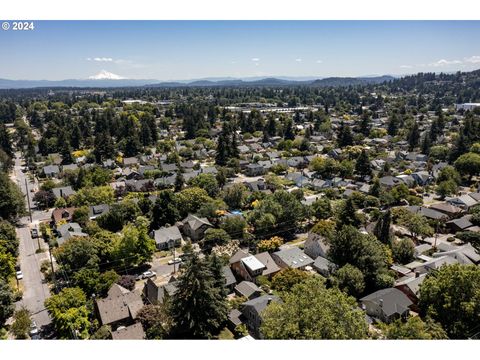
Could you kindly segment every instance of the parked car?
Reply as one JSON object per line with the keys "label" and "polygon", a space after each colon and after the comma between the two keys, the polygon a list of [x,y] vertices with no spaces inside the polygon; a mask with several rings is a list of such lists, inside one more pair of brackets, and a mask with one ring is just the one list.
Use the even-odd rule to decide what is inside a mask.
{"label": "parked car", "polygon": [[35,337],[33,336],[39,335],[39,331],[36,323],[33,319],[30,327],[30,331],[29,333],[32,339]]}
{"label": "parked car", "polygon": [[31,231],[31,237],[34,238],[38,238],[38,230],[35,228],[34,227]]}
{"label": "parked car", "polygon": [[17,280],[19,280],[23,279],[23,275],[22,271],[18,271],[17,270],[16,275]]}
{"label": "parked car", "polygon": [[182,263],[182,259],[180,258],[174,258],[176,259],[172,259],[168,261],[168,265],[179,264],[177,263]]}
{"label": "parked car", "polygon": [[145,279],[149,278],[156,277],[156,272],[149,270],[148,270],[137,277],[137,280]]}

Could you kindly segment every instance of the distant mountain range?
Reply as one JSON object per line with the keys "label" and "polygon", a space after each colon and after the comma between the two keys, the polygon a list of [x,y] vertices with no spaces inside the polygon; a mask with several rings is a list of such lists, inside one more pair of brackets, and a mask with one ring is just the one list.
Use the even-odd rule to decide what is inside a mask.
{"label": "distant mountain range", "polygon": [[56,88],[60,87],[77,88],[101,88],[124,87],[153,87],[157,88],[180,87],[208,87],[249,86],[287,86],[291,85],[304,86],[316,86],[320,87],[333,86],[345,86],[367,84],[375,84],[396,79],[395,77],[387,75],[382,76],[362,77],[331,77],[318,79],[305,77],[296,79],[288,77],[248,78],[243,79],[231,78],[216,78],[193,80],[163,82],[158,80],[146,79],[127,79],[110,77],[108,73],[91,77],[88,79],[71,79],[54,81],[50,80],[18,80],[0,79],[0,89],[44,88]]}

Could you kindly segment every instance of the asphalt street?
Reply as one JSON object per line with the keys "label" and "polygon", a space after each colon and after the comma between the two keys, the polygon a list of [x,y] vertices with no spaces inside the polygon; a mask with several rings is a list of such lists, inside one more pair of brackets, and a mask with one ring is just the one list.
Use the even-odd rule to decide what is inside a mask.
{"label": "asphalt street", "polygon": [[[20,282],[23,289],[23,299],[16,303],[17,308],[25,307],[31,311],[33,319],[39,328],[49,325],[51,321],[44,306],[44,302],[50,295],[49,289],[40,270],[41,263],[46,260],[49,260],[48,246],[40,239],[32,239],[30,230],[35,227],[38,229],[39,222],[51,218],[51,212],[32,210],[32,224],[29,216],[23,217],[20,221],[19,227],[17,227],[17,235],[20,241],[19,248],[19,261],[21,270],[23,274],[23,278]],[[33,196],[32,188],[37,188],[37,184],[29,180],[27,176],[22,171],[22,160],[19,153],[16,154],[14,169],[12,176],[13,181],[17,183],[25,195]],[[36,253],[39,243],[44,252]],[[27,182],[28,191],[25,186],[25,178]]]}

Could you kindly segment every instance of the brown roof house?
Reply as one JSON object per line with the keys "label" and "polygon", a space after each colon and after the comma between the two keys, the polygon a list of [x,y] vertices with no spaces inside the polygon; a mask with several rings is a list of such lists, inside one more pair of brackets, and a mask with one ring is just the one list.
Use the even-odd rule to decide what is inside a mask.
{"label": "brown roof house", "polygon": [[130,291],[115,283],[110,289],[106,298],[96,300],[96,307],[99,318],[102,325],[109,325],[113,328],[123,325],[128,325],[133,324],[139,311],[144,306],[140,293],[136,291]]}
{"label": "brown roof house", "polygon": [[269,277],[280,271],[280,267],[275,262],[268,252],[261,253],[256,255],[252,255],[243,250],[238,250],[230,259],[229,261],[232,271],[241,278],[247,281],[256,282],[256,278],[261,275]]}
{"label": "brown roof house", "polygon": [[115,340],[141,340],[145,339],[145,334],[142,326],[139,322],[129,326],[122,326],[118,327],[116,331],[112,331],[112,339]]}
{"label": "brown roof house", "polygon": [[63,220],[63,221],[67,222],[67,223],[72,221],[72,217],[74,212],[76,209],[75,207],[69,207],[67,208],[57,208],[53,210],[51,218],[54,225],[56,225]]}

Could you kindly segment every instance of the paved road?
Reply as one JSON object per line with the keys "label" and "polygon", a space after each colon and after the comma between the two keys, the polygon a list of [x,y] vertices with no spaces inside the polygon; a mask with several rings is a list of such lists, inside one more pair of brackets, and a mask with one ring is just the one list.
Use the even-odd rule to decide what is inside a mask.
{"label": "paved road", "polygon": [[[31,224],[29,216],[20,219],[20,227],[17,228],[17,235],[20,241],[19,248],[19,260],[21,269],[24,277],[21,281],[21,286],[23,289],[23,299],[15,304],[17,308],[24,306],[31,311],[32,317],[40,328],[47,325],[51,322],[47,312],[44,307],[44,300],[50,296],[48,287],[44,280],[43,275],[40,271],[40,266],[43,261],[49,259],[48,252],[48,247],[42,240],[32,239],[30,232],[31,228],[38,227],[39,222],[51,218],[51,212],[40,211],[32,210],[32,217],[33,221]],[[25,178],[27,181],[28,191],[37,185],[30,181],[26,175],[22,172],[21,160],[20,153],[17,152],[12,177],[13,181],[17,183],[26,196],[27,190],[25,187]],[[39,244],[46,252],[36,254]],[[29,196],[32,196],[33,192],[29,192]],[[26,205],[28,211],[28,201]]]}

